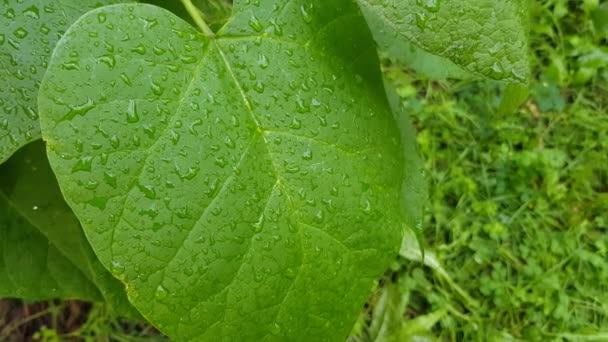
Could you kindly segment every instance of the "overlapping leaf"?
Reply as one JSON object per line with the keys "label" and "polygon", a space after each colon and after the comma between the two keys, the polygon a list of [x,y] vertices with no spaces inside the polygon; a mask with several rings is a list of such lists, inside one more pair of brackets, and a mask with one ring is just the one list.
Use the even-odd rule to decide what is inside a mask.
{"label": "overlapping leaf", "polygon": [[[433,76],[462,77],[459,67],[475,76],[506,81],[519,84],[526,84],[529,77],[527,6],[524,0],[405,0],[401,1],[387,0],[358,0],[369,23],[375,38],[381,48],[389,51],[422,69],[423,73]],[[419,57],[421,53],[435,55],[421,62]],[[423,52],[415,51],[422,48]]]}
{"label": "overlapping leaf", "polygon": [[40,138],[37,103],[38,86],[45,72],[52,52],[58,39],[79,16],[96,7],[121,2],[117,0],[85,0],[73,1],[51,0],[35,1],[5,0],[0,3],[0,164],[7,159],[22,146],[29,142]]}
{"label": "overlapping leaf", "polygon": [[152,322],[177,340],[343,340],[347,335],[375,279],[379,277],[399,249],[402,235],[401,188],[404,167],[399,133],[384,94],[374,44],[358,8],[348,0],[295,0],[278,3],[262,1],[235,1],[233,17],[215,38],[206,37],[170,13],[150,5],[118,5],[95,10],[82,17],[61,39],[41,88],[40,105],[43,131],[51,162],[67,199],[83,223],[89,239],[102,262],[127,284],[130,301]]}
{"label": "overlapping leaf", "polygon": [[126,297],[124,287],[106,271],[97,259],[85,238],[78,221],[64,201],[54,176],[48,163],[42,143],[35,143],[24,148],[0,168],[0,234],[2,241],[0,248],[3,261],[0,265],[0,297],[12,297],[36,300],[59,298],[73,298],[97,301],[106,301],[121,315],[136,316]]}

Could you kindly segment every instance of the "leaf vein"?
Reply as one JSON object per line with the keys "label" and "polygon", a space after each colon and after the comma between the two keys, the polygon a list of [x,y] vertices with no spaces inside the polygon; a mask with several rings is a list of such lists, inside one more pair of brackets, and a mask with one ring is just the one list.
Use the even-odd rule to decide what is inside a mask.
{"label": "leaf vein", "polygon": [[[203,213],[199,216],[198,220],[194,224],[192,228],[185,238],[183,239],[175,253],[167,263],[165,269],[169,267],[183,248],[185,242],[191,238],[197,227],[203,220],[208,214],[210,209],[226,190],[232,181],[236,179],[236,173],[234,170],[231,174],[223,183],[220,189],[203,211]],[[241,155],[237,163],[236,164],[235,169],[238,169],[244,160],[250,149],[254,145],[256,138],[256,134],[253,134],[247,146]],[[161,279],[161,284],[164,279],[164,270],[163,272],[163,276]]]}
{"label": "leaf vein", "polygon": [[[188,93],[199,73],[199,71],[209,53],[211,44],[209,44],[202,55],[199,63],[192,73],[191,78],[183,93],[183,95],[172,117],[164,128],[162,133],[158,135],[147,150],[148,153],[145,159],[141,164],[140,168],[134,178],[134,182],[130,185],[130,189],[124,197],[124,202],[117,216],[120,219],[116,221],[119,222],[123,215],[126,202],[130,194],[136,187],[136,183],[141,177],[148,158],[150,157],[150,153],[156,145],[166,134],[168,130],[175,122]],[[116,226],[115,224],[111,232],[111,241],[114,241],[114,235],[116,230]],[[113,243],[110,246],[110,254],[111,258],[114,258]]]}

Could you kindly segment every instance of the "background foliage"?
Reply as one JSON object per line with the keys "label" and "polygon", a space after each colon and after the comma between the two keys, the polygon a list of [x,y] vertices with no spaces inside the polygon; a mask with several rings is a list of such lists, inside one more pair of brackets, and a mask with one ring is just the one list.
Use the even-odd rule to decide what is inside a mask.
{"label": "background foliage", "polygon": [[[384,60],[385,75],[396,84],[404,106],[415,122],[421,154],[425,158],[430,195],[424,222],[426,256],[425,265],[403,258],[396,263],[367,305],[351,338],[355,341],[402,340],[422,335],[432,340],[608,340],[608,113],[608,33],[607,4],[594,1],[539,0],[532,3],[532,40],[534,78],[529,99],[516,114],[496,115],[502,86],[491,82],[452,81],[428,81],[414,71],[394,61]],[[0,301],[0,339],[20,340],[37,332],[38,337],[51,341],[58,335],[123,340],[162,338],[141,325],[116,320],[101,306],[75,305],[71,302],[29,306],[15,301]],[[77,316],[68,325],[66,316]]]}
{"label": "background foliage", "polygon": [[385,61],[386,75],[398,84],[406,111],[412,115],[419,133],[418,142],[426,167],[430,189],[430,199],[424,221],[428,264],[438,261],[444,270],[402,260],[383,288],[379,289],[371,310],[362,319],[362,341],[375,336],[403,337],[417,335],[431,336],[441,340],[485,341],[518,339],[530,341],[552,340],[608,340],[608,69],[606,18],[593,2],[549,0],[535,2],[531,17],[534,78],[530,97],[516,114],[496,115],[499,99],[499,86],[489,82],[428,82],[400,65]]}

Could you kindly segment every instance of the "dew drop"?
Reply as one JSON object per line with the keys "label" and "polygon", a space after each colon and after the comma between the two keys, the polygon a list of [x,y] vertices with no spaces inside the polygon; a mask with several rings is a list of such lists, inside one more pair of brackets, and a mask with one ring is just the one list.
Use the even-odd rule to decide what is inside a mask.
{"label": "dew drop", "polygon": [[505,72],[503,67],[497,62],[496,62],[492,65],[491,69],[492,75],[495,79],[500,79],[504,76]]}
{"label": "dew drop", "polygon": [[116,64],[116,62],[115,57],[112,55],[105,55],[98,58],[99,61],[104,64],[111,68],[114,68]]}
{"label": "dew drop", "polygon": [[226,136],[225,140],[224,141],[225,145],[230,148],[234,148],[235,147],[235,143],[230,136]]}
{"label": "dew drop", "polygon": [[312,151],[309,149],[307,149],[307,150],[303,152],[302,157],[303,160],[308,160],[306,161],[312,160]]}
{"label": "dew drop", "polygon": [[139,117],[135,100],[129,100],[129,105],[127,111],[127,122],[130,123],[135,123],[139,121]]}
{"label": "dew drop", "polygon": [[80,171],[84,171],[88,172],[91,171],[93,158],[90,156],[84,156],[79,159],[76,163],[72,169],[73,174],[74,173]]}
{"label": "dew drop", "polygon": [[287,165],[289,164],[285,165],[285,171],[288,173],[294,174],[300,172],[300,168],[299,166],[291,165]]}
{"label": "dew drop", "polygon": [[40,17],[40,15],[38,7],[34,6],[30,6],[23,11],[23,14],[31,18],[35,19],[39,19]]}
{"label": "dew drop", "polygon": [[84,115],[95,107],[94,103],[92,99],[88,98],[86,102],[84,104],[73,106],[69,106],[70,109],[68,113],[64,116],[63,120],[70,120],[74,118],[75,116],[79,115],[83,116]]}
{"label": "dew drop", "polygon": [[130,79],[126,74],[126,73],[122,72],[124,73],[121,73],[120,77],[121,79],[126,85],[131,86],[132,86],[131,80]]}
{"label": "dew drop", "polygon": [[298,97],[296,101],[296,109],[298,113],[306,113],[310,112],[310,106],[304,102],[301,98]]}
{"label": "dew drop", "polygon": [[23,28],[21,27],[17,29],[13,32],[13,33],[16,38],[22,39],[28,36],[29,32]]}
{"label": "dew drop", "polygon": [[301,6],[300,7],[300,12],[305,23],[311,23],[313,18],[309,10],[303,5]]}
{"label": "dew drop", "polygon": [[120,141],[118,137],[116,135],[112,135],[114,136],[110,137],[110,142],[111,146],[115,149],[118,149],[120,145]]}
{"label": "dew drop", "polygon": [[155,187],[151,185],[148,185],[138,184],[138,188],[143,192],[145,197],[151,199],[156,199],[156,194]]}
{"label": "dew drop", "polygon": [[255,233],[260,233],[262,230],[264,225],[265,219],[265,215],[263,214],[259,217],[258,221],[252,224]]}
{"label": "dew drop", "polygon": [[40,27],[39,31],[44,34],[48,34],[50,32],[50,28],[44,24],[43,23]]}
{"label": "dew drop", "polygon": [[269,66],[269,60],[265,54],[260,54],[258,57],[258,65],[263,69],[267,69]]}
{"label": "dew drop", "polygon": [[150,83],[151,88],[153,93],[158,96],[162,95],[164,92],[164,88],[162,87],[157,83],[151,80]]}
{"label": "dew drop", "polygon": [[37,120],[39,118],[38,114],[32,107],[28,106],[23,106],[24,111],[25,113],[29,118],[33,120]]}
{"label": "dew drop", "polygon": [[427,15],[424,13],[416,13],[415,15],[416,21],[416,25],[422,30],[424,30],[426,27],[427,19]]}
{"label": "dew drop", "polygon": [[140,43],[138,46],[132,49],[131,48],[131,52],[134,52],[138,54],[143,55],[146,53],[146,49],[144,45]]}
{"label": "dew drop", "polygon": [[111,264],[111,271],[116,275],[122,275],[125,271],[125,266],[119,261],[112,261]]}
{"label": "dew drop", "polygon": [[99,13],[97,17],[99,23],[102,24],[106,22],[107,18],[106,14],[102,12],[103,13]]}
{"label": "dew drop", "polygon": [[288,279],[294,279],[296,277],[296,273],[298,273],[292,268],[287,268],[285,274]]}
{"label": "dew drop", "polygon": [[157,46],[154,46],[152,50],[154,54],[159,55],[157,56],[163,55],[166,51],[166,50]]}
{"label": "dew drop", "polygon": [[250,27],[256,31],[257,32],[261,32],[263,29],[263,27],[258,18],[254,15],[252,15],[252,16],[248,23]]}
{"label": "dew drop", "polygon": [[155,291],[155,298],[159,299],[163,299],[167,297],[168,296],[168,292],[162,285],[158,285]]}
{"label": "dew drop", "polygon": [[274,323],[271,327],[271,333],[274,335],[279,335],[282,329],[281,325],[277,324],[279,323]]}
{"label": "dew drop", "polygon": [[77,63],[73,62],[66,62],[61,65],[61,67],[65,70],[77,70],[79,69],[79,65]]}
{"label": "dew drop", "polygon": [[302,122],[298,119],[294,117],[291,122],[289,126],[290,128],[295,129],[300,129],[302,126]]}
{"label": "dew drop", "polygon": [[108,185],[113,188],[116,188],[117,184],[117,179],[116,175],[112,174],[113,173],[104,172],[104,182]]}
{"label": "dew drop", "polygon": [[440,9],[441,3],[440,5],[440,0],[418,0],[416,1],[417,5],[422,7],[428,11],[434,13],[438,12]]}

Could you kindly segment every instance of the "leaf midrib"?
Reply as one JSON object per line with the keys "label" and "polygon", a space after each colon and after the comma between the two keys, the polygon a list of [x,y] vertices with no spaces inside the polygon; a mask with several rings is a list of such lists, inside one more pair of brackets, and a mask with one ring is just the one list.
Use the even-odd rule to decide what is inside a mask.
{"label": "leaf midrib", "polygon": [[[148,159],[152,156],[152,152],[156,146],[167,134],[169,129],[175,121],[203,65],[212,48],[215,48],[239,93],[242,103],[249,114],[255,126],[255,130],[249,138],[249,143],[239,158],[239,164],[249,152],[252,145],[259,139],[264,144],[275,175],[275,183],[269,193],[266,206],[262,209],[262,214],[273,197],[275,188],[280,187],[287,198],[293,214],[299,217],[300,213],[295,207],[289,193],[284,186],[284,179],[273,155],[270,151],[269,143],[267,139],[268,135],[277,134],[288,135],[296,138],[313,141],[320,145],[340,151],[352,157],[371,151],[378,150],[376,146],[356,151],[351,150],[341,146],[312,137],[297,135],[289,132],[264,129],[254,112],[252,106],[235,74],[231,65],[218,42],[222,40],[239,39],[268,39],[282,44],[297,45],[308,50],[309,44],[302,45],[296,42],[286,41],[268,36],[233,36],[210,38],[201,34],[204,41],[208,42],[199,62],[192,72],[190,81],[185,88],[173,115],[163,130],[149,146],[141,150],[146,156],[134,178],[134,182],[139,181]],[[223,192],[223,191],[235,176],[232,172],[224,181],[220,189],[203,211],[199,218],[190,231],[182,241],[172,257],[166,262],[164,267],[159,272],[163,274],[160,278],[159,285],[164,281],[164,273],[180,252],[196,227]],[[224,290],[229,291],[245,263],[243,261],[251,251],[252,241],[249,241],[247,250],[242,256],[239,268],[235,271],[231,280],[218,292],[206,296],[191,307],[191,311]],[[308,226],[322,232],[349,252],[354,252],[341,241],[324,230],[299,220],[297,235],[301,234],[300,224]],[[281,312],[281,307],[299,276],[302,266],[301,262],[297,271],[278,306],[277,313],[274,319],[275,322]],[[129,225],[131,225],[124,217],[124,211],[125,205],[123,204],[116,224],[112,230],[110,249],[111,260],[114,258],[113,246],[114,236],[118,223],[122,221]],[[136,188],[134,183],[124,197],[125,203],[129,196],[129,192]],[[223,316],[219,321],[207,328],[209,329],[224,320]],[[300,240],[300,249],[304,255],[303,246]],[[251,240],[258,234],[252,234]]]}
{"label": "leaf midrib", "polygon": [[[251,117],[256,127],[256,130],[249,139],[254,139],[256,134],[259,134],[268,152],[268,156],[271,161],[276,177],[279,178],[282,173],[276,164],[275,160],[270,152],[269,144],[266,136],[273,133],[288,135],[301,139],[305,139],[314,141],[321,145],[336,149],[352,156],[370,151],[376,150],[378,147],[372,147],[356,151],[349,150],[336,144],[317,139],[313,137],[301,136],[288,132],[267,130],[263,128],[254,112],[252,107],[242,87],[234,73],[230,63],[217,42],[226,39],[266,39],[283,44],[297,45],[308,50],[309,45],[284,40],[269,36],[232,36],[211,38],[201,33],[198,33],[200,39],[207,43],[200,60],[191,73],[191,77],[189,82],[184,89],[183,94],[171,118],[160,133],[152,143],[145,148],[138,150],[145,154],[145,158],[133,179],[135,183],[141,178],[144,168],[154,149],[159,142],[167,135],[170,128],[174,124],[194,82],[197,78],[211,49],[215,47],[226,69],[229,73],[233,82],[239,91],[240,96],[244,105]],[[124,196],[124,202],[119,213],[117,222],[111,231],[110,244],[110,258],[114,258],[113,244],[116,228],[119,222],[124,219],[124,210],[128,195],[135,187],[134,182]],[[239,159],[242,159],[249,149],[247,147]],[[183,241],[176,253],[177,254],[183,245]],[[288,197],[290,195],[285,191]],[[224,183],[230,179],[226,179]]]}

